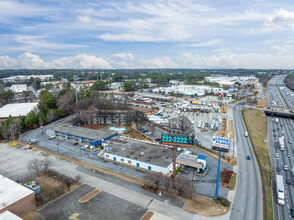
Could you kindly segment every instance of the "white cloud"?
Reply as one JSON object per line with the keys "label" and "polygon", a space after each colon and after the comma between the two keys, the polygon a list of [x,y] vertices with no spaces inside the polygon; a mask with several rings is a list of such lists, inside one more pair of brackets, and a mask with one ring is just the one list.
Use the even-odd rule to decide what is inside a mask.
{"label": "white cloud", "polygon": [[70,57],[63,57],[55,60],[54,59],[52,63],[58,68],[69,68],[86,69],[90,69],[95,68],[99,69],[99,68],[103,69],[107,69],[112,68],[110,64],[105,60],[102,58],[84,54],[81,54],[76,56]]}
{"label": "white cloud", "polygon": [[253,68],[262,69],[266,69],[287,68],[292,69],[294,66],[293,59],[294,61],[294,55],[289,55],[263,54],[251,53],[243,54],[221,53],[221,54],[209,56],[202,56],[198,54],[184,53],[179,59],[182,68],[201,68],[199,69],[206,68],[244,68],[255,69]]}
{"label": "white cloud", "polygon": [[8,56],[0,56],[0,69],[56,69],[70,68],[81,69],[108,69],[113,68],[107,61],[100,57],[90,56],[92,55],[81,54],[76,56],[70,57],[64,57],[50,61],[45,61],[37,55],[27,52],[19,56],[17,59],[11,58]]}
{"label": "white cloud", "polygon": [[210,46],[216,44],[217,44],[221,41],[219,39],[215,39],[213,40],[207,41],[195,43],[187,44],[183,44],[183,46],[192,47],[205,47]]}
{"label": "white cloud", "polygon": [[134,58],[132,54],[130,53],[117,53],[119,54],[114,54],[113,53],[112,58],[122,60],[133,60]]}
{"label": "white cloud", "polygon": [[281,9],[279,10],[275,10],[275,13],[272,15],[268,16],[265,20],[265,25],[270,26],[278,27],[289,26],[294,30],[294,12],[292,12],[285,10]]}
{"label": "white cloud", "polygon": [[87,16],[79,16],[78,19],[83,23],[87,23],[91,22],[91,18]]}
{"label": "white cloud", "polygon": [[284,47],[279,46],[275,45],[274,46],[273,45],[271,49],[275,52],[279,54],[283,54],[287,52],[287,49]]}
{"label": "white cloud", "polygon": [[143,64],[139,67],[146,68],[151,68],[149,69],[158,68],[177,68],[179,67],[178,64],[174,63],[169,57],[164,57],[160,58],[148,59],[142,59],[137,61],[141,64]]}

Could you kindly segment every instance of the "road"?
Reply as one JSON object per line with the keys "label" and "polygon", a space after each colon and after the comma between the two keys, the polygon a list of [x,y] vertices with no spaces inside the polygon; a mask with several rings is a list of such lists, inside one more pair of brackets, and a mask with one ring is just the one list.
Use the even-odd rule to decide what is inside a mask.
{"label": "road", "polygon": [[[238,174],[236,192],[234,200],[230,217],[231,220],[239,219],[250,220],[262,219],[262,192],[260,175],[258,166],[249,138],[244,136],[245,131],[246,131],[245,127],[240,110],[241,110],[240,105],[236,105],[233,109],[235,131],[237,152],[238,170]],[[245,159],[248,156],[250,156],[250,160]]]}
{"label": "road", "polygon": [[[294,165],[294,150],[292,144],[289,143],[289,140],[293,142],[294,132],[294,123],[293,119],[287,118],[283,118],[279,117],[277,124],[275,121],[277,117],[268,117],[268,131],[269,137],[268,146],[270,151],[270,155],[272,167],[272,180],[273,190],[274,198],[273,196],[274,215],[275,219],[291,219],[290,209],[294,207],[294,190],[292,185],[286,184],[285,180],[289,177],[293,185],[291,170]],[[290,90],[284,87],[282,89],[277,86],[277,84],[282,85],[285,77],[285,75],[281,75],[283,76],[278,76],[270,80],[268,84],[268,97],[270,105],[278,105],[282,108],[293,108],[294,104],[294,93]],[[285,205],[283,206],[277,204],[276,191],[276,175],[278,174],[282,175],[284,180],[285,196]],[[278,144],[279,142],[279,137],[284,137],[285,143],[285,150],[281,151]],[[283,169],[284,165],[289,165],[289,172]],[[277,171],[277,167],[281,167],[281,171]]]}

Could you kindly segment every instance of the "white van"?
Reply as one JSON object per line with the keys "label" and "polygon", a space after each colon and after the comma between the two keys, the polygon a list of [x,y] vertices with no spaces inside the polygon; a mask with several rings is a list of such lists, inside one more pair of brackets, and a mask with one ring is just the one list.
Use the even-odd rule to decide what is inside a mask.
{"label": "white van", "polygon": [[33,140],[30,140],[26,143],[30,144],[33,144],[38,142],[38,139],[31,139]]}

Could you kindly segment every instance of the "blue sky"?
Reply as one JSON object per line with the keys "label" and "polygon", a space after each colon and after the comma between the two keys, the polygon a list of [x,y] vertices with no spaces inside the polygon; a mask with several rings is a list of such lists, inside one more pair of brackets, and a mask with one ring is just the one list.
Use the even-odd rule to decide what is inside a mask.
{"label": "blue sky", "polygon": [[256,0],[221,0],[215,1],[193,0],[178,1],[173,0],[105,1],[52,0],[48,1],[36,0],[8,1],[0,0],[0,69],[17,68],[160,68],[294,68],[294,6],[293,1]]}

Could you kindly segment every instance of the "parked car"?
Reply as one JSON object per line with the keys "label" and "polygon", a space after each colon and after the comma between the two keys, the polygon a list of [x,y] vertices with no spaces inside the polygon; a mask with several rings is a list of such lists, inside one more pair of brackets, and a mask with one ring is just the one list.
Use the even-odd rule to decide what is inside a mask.
{"label": "parked car", "polygon": [[53,136],[49,136],[48,139],[51,140],[56,138],[56,136],[54,134]]}
{"label": "parked car", "polygon": [[78,142],[76,142],[72,144],[75,146],[78,145]]}
{"label": "parked car", "polygon": [[189,171],[184,168],[183,168],[179,171],[182,173],[189,174]]}
{"label": "parked car", "polygon": [[151,123],[149,123],[148,126],[150,127],[154,127],[155,125]]}
{"label": "parked car", "polygon": [[38,139],[32,139],[27,142],[29,144],[33,144],[38,142]]}

